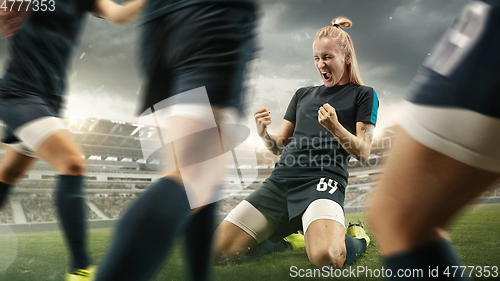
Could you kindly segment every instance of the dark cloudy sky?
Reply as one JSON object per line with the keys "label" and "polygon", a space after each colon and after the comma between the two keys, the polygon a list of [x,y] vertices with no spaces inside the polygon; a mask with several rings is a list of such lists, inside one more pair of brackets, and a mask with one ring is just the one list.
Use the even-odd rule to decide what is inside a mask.
{"label": "dark cloudy sky", "polygon": [[[261,49],[255,68],[253,90],[250,94],[252,102],[248,112],[264,107],[271,107],[273,122],[271,129],[278,129],[289,101],[295,90],[300,87],[321,84],[321,78],[314,66],[312,55],[312,38],[317,30],[329,24],[334,17],[345,16],[353,21],[353,27],[348,30],[353,40],[364,82],[375,89],[379,95],[381,104],[379,122],[380,128],[392,123],[406,88],[420,64],[463,6],[470,1],[464,0],[275,0],[263,0],[263,15],[259,29],[259,42]],[[68,116],[82,116],[112,119],[134,122],[140,87],[140,74],[137,56],[137,41],[140,30],[134,23],[120,26],[93,17],[88,20],[79,46],[75,51],[69,78]],[[7,40],[0,40],[0,62],[4,64],[7,54]]]}

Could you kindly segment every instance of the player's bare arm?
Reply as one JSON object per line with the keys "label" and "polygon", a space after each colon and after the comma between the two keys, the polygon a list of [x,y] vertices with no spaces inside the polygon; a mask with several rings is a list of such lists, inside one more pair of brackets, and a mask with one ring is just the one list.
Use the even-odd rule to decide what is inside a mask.
{"label": "player's bare arm", "polygon": [[371,150],[371,141],[372,143],[375,125],[370,123],[358,122],[356,124],[356,135],[352,134],[339,123],[335,109],[330,104],[326,103],[318,111],[318,122],[324,127],[331,133],[332,133],[337,140],[347,152],[363,163],[367,161]]}
{"label": "player's bare arm", "polygon": [[95,5],[95,11],[94,11],[97,15],[117,24],[124,24],[132,20],[139,14],[147,0],[132,0],[125,3],[121,5],[114,2],[110,0],[98,0]]}
{"label": "player's bare arm", "polygon": [[266,146],[266,148],[276,155],[279,155],[285,146],[291,141],[291,137],[293,134],[295,126],[293,123],[287,120],[284,120],[277,134],[273,135],[268,133],[267,128],[272,122],[270,114],[270,109],[266,108],[262,108],[253,113],[256,121],[257,129],[259,135],[263,140]]}

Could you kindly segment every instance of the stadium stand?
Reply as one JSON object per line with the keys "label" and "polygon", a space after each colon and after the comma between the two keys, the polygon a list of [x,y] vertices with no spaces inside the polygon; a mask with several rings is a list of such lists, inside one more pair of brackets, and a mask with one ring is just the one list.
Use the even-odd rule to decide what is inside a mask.
{"label": "stadium stand", "polygon": [[22,181],[17,184],[16,183],[16,188],[23,188],[42,189],[51,189],[55,187],[55,182],[53,181],[43,181],[45,182],[37,181]]}
{"label": "stadium stand", "polygon": [[14,223],[13,212],[12,207],[9,201],[7,201],[5,205],[0,209],[0,224],[9,224]]}
{"label": "stadium stand", "polygon": [[108,196],[104,197],[92,197],[88,199],[93,203],[110,218],[114,219],[119,218],[126,208],[130,205],[134,198],[130,196],[122,197],[124,196]]}
{"label": "stadium stand", "polygon": [[500,181],[498,181],[487,191],[481,196],[482,198],[499,197],[500,197]]}
{"label": "stadium stand", "polygon": [[373,176],[355,177],[350,177],[348,183],[350,186],[355,185],[370,183],[372,183],[378,181],[379,177],[378,175],[373,175]]}
{"label": "stadium stand", "polygon": [[[25,215],[27,223],[46,222],[54,222],[58,220],[55,210],[54,197],[52,196],[35,195],[31,197],[21,199],[21,204],[23,208]],[[87,206],[86,209],[86,216],[87,220],[95,220],[102,219],[93,211]]]}
{"label": "stadium stand", "polygon": [[93,189],[129,189],[133,188],[128,184],[124,183],[86,183],[85,186],[86,188]]}
{"label": "stadium stand", "polygon": [[[79,118],[66,121],[69,129],[84,152],[88,166],[87,170],[86,191],[88,199],[87,216],[88,220],[117,219],[135,198],[141,194],[158,176],[157,172],[149,169],[144,160],[140,144],[140,138],[149,138],[156,128],[112,120],[102,120],[91,118]],[[56,174],[48,164],[39,159],[28,174],[14,188],[12,194],[16,199],[9,202],[0,210],[0,224],[16,223],[14,213],[24,215],[27,223],[38,222],[52,222],[57,220],[53,202]],[[350,176],[345,199],[345,206],[364,206],[371,189],[377,182],[397,130],[393,128],[387,128],[374,140],[370,161],[364,165],[352,158],[348,168]],[[225,182],[229,195],[218,203],[218,213],[227,214],[270,175],[278,157],[268,153],[266,149],[257,145],[255,152],[257,156],[257,164],[244,163],[246,159],[238,159],[239,169],[242,173],[256,172],[256,179],[241,192],[241,178],[228,178]],[[500,181],[493,188],[484,194],[482,198],[500,197]],[[0,143],[0,155],[4,153]],[[0,125],[0,135],[4,127]],[[254,138],[254,142],[260,140]]]}
{"label": "stadium stand", "polygon": [[150,185],[146,184],[135,184],[134,188],[139,189],[145,189]]}
{"label": "stadium stand", "polygon": [[51,222],[56,221],[56,218],[53,198],[51,197],[37,195],[34,197],[21,199],[21,203],[24,210],[27,222],[31,223],[32,222]]}
{"label": "stadium stand", "polygon": [[86,212],[85,210],[86,214],[87,220],[99,220],[104,219],[98,215],[92,210],[90,208],[87,204],[86,206]]}
{"label": "stadium stand", "polygon": [[218,213],[227,214],[239,204],[246,196],[242,195],[243,196],[231,196],[224,199],[218,202],[217,209],[216,209]]}

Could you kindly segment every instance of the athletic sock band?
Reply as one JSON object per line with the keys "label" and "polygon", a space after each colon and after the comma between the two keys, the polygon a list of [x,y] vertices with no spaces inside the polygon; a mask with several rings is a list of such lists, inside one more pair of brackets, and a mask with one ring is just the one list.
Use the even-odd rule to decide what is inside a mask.
{"label": "athletic sock band", "polygon": [[1,182],[0,183],[0,208],[2,207],[8,196],[9,192],[11,188],[11,185]]}
{"label": "athletic sock band", "polygon": [[83,176],[67,175],[60,175],[57,187],[57,193],[56,202],[61,224],[73,257],[73,268],[78,269],[84,269],[88,267],[90,262],[85,245],[86,233],[85,210],[85,203],[82,191]]}
{"label": "athletic sock band", "polygon": [[[386,258],[385,262],[387,269],[392,271],[392,277],[388,280],[426,280],[430,279],[437,280],[470,280],[466,277],[466,273],[462,278],[460,274],[453,274],[445,275],[447,267],[449,273],[453,271],[452,266],[460,266],[461,264],[452,246],[445,240],[438,240],[413,250]],[[397,278],[397,272],[401,270],[410,270],[413,275],[408,278]],[[419,277],[416,276],[416,272],[424,274]]]}

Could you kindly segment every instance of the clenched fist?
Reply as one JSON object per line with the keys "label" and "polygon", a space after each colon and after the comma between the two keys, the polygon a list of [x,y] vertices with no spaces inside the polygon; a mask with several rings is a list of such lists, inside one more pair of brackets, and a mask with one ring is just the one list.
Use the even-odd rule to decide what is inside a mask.
{"label": "clenched fist", "polygon": [[335,109],[330,104],[326,103],[318,109],[318,119],[319,123],[329,131],[333,133],[334,132],[335,132],[340,125]]}
{"label": "clenched fist", "polygon": [[[3,8],[0,9],[0,27],[3,37],[9,37],[15,34],[22,26],[28,15],[30,11],[29,6],[30,1],[22,1],[2,0],[1,3]],[[13,2],[12,4],[6,5],[7,2]]]}
{"label": "clenched fist", "polygon": [[257,127],[257,131],[260,137],[263,137],[267,130],[267,126],[271,124],[272,123],[270,113],[270,109],[266,108],[261,108],[254,113],[254,115]]}

